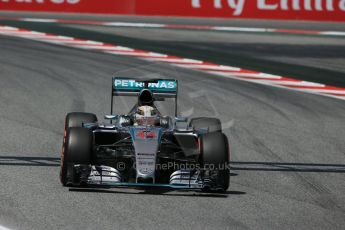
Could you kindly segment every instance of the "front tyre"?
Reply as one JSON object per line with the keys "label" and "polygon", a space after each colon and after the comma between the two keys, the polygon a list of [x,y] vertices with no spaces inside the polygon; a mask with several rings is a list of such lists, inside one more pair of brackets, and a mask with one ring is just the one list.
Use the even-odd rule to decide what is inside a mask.
{"label": "front tyre", "polygon": [[90,130],[85,128],[76,127],[74,128],[68,128],[67,130],[62,149],[61,158],[60,180],[63,186],[67,186],[72,183],[71,179],[68,175],[69,170],[73,165],[78,164],[91,164],[92,155],[93,139],[93,135]]}
{"label": "front tyre", "polygon": [[230,160],[230,154],[228,140],[226,136],[222,133],[218,132],[214,132],[205,134],[200,137],[200,160],[201,164],[205,170],[206,177],[208,177],[210,183],[206,186],[204,190],[214,187],[222,191],[226,191],[228,189],[230,181],[230,172],[228,167]]}

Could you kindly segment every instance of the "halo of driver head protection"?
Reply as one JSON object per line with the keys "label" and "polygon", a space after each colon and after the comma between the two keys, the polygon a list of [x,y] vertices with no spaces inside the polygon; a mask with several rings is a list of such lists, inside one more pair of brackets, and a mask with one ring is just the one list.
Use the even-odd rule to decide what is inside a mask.
{"label": "halo of driver head protection", "polygon": [[140,106],[147,105],[149,106],[153,105],[153,101],[154,101],[152,92],[148,89],[143,89],[139,94],[138,99],[138,103]]}

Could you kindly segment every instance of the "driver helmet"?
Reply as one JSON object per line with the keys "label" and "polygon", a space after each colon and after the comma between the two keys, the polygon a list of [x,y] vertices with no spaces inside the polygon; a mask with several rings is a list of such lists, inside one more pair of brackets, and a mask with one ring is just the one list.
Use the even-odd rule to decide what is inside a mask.
{"label": "driver helmet", "polygon": [[138,117],[152,117],[157,114],[155,114],[155,109],[151,106],[146,105],[138,107],[137,113]]}
{"label": "driver helmet", "polygon": [[135,125],[136,125],[143,126],[141,125],[155,126],[157,123],[157,115],[154,107],[146,105],[142,106],[139,106],[136,113],[135,118]]}
{"label": "driver helmet", "polygon": [[152,92],[148,89],[143,89],[140,93],[138,97],[138,105],[135,117],[136,117],[136,122],[134,122],[138,125],[156,125],[157,121],[156,122],[157,114],[156,109],[154,106],[154,101]]}
{"label": "driver helmet", "polygon": [[153,92],[152,94],[151,90],[147,89],[143,89],[139,94],[138,99],[138,105],[141,106],[153,106],[154,99],[153,96]]}

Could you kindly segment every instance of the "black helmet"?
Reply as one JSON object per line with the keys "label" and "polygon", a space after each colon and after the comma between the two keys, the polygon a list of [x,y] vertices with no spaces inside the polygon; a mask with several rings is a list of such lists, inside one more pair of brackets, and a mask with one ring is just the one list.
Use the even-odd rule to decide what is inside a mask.
{"label": "black helmet", "polygon": [[138,103],[140,106],[149,105],[147,106],[152,106],[153,104],[153,96],[152,92],[148,89],[144,89],[139,93],[138,99]]}

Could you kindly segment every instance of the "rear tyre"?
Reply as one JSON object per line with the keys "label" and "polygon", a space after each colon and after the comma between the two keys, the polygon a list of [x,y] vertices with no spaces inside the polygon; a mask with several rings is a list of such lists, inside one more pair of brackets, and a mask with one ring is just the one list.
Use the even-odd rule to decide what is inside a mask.
{"label": "rear tyre", "polygon": [[201,129],[207,129],[209,133],[210,132],[221,132],[222,129],[221,122],[219,119],[215,118],[199,117],[200,118],[192,118],[189,125],[191,127],[195,130],[199,131]]}
{"label": "rear tyre", "polygon": [[65,129],[75,127],[83,127],[83,124],[86,123],[96,123],[97,121],[97,117],[96,115],[91,113],[78,112],[75,112],[67,114],[65,121]]}
{"label": "rear tyre", "polygon": [[93,138],[93,134],[89,129],[77,127],[73,128],[68,128],[64,141],[62,149],[61,158],[60,180],[63,186],[70,185],[71,181],[68,175],[72,166],[76,164],[91,164],[92,154]]}
{"label": "rear tyre", "polygon": [[[201,158],[200,156],[201,165],[207,170],[205,171],[212,180],[212,183],[215,183],[216,187],[223,191],[223,192],[227,190],[229,186],[230,172],[228,167],[230,159],[229,145],[227,137],[222,133],[218,132],[209,133],[205,134],[200,137],[200,148]],[[203,189],[208,191],[208,188]]]}

